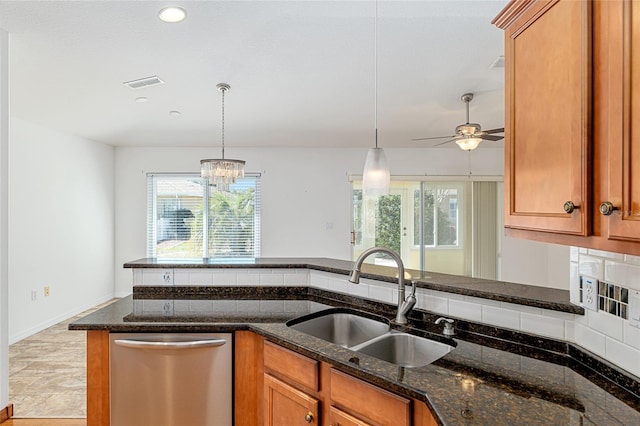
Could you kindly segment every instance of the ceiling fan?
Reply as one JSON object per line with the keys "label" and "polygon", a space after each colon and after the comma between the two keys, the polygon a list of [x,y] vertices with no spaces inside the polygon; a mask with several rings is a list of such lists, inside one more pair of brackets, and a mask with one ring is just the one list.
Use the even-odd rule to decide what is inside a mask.
{"label": "ceiling fan", "polygon": [[469,104],[474,96],[471,92],[461,95],[461,99],[466,105],[466,123],[459,125],[455,128],[455,134],[451,136],[432,137],[412,139],[414,141],[441,139],[447,138],[448,140],[434,146],[439,146],[454,141],[459,145],[461,149],[469,151],[475,149],[479,145],[482,140],[498,141],[505,137],[496,135],[496,133],[504,133],[504,128],[499,128],[482,131],[479,123],[469,123]]}

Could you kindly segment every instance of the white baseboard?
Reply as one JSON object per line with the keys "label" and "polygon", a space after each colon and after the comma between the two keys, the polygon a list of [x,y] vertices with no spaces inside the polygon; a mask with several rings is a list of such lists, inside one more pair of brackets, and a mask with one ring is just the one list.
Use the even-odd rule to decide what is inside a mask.
{"label": "white baseboard", "polygon": [[68,319],[96,306],[106,302],[116,297],[114,294],[109,294],[101,297],[93,302],[85,304],[47,320],[27,329],[19,332],[9,337],[8,341],[9,345],[13,344],[20,341],[60,322]]}
{"label": "white baseboard", "polygon": [[128,296],[132,294],[132,290],[128,290],[126,291],[119,291],[115,293],[114,297],[117,298],[123,298]]}

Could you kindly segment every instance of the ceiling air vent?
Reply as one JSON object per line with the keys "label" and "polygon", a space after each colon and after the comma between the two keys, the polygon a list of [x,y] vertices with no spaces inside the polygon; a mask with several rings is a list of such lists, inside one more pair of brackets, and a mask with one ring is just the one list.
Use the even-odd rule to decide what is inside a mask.
{"label": "ceiling air vent", "polygon": [[122,83],[132,89],[137,89],[162,84],[165,82],[157,76],[153,76],[126,82]]}

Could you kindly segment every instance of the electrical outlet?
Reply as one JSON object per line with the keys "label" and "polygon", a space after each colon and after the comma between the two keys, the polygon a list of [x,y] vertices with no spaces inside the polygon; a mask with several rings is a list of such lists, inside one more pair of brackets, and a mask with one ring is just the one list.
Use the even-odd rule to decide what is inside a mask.
{"label": "electrical outlet", "polygon": [[44,289],[44,295],[45,297],[49,297],[50,295],[50,288],[49,286],[45,286]]}
{"label": "electrical outlet", "polygon": [[164,284],[167,285],[173,285],[174,281],[174,271],[170,269],[168,270],[164,270],[163,272],[162,279]]}
{"label": "electrical outlet", "polygon": [[31,300],[34,301],[37,299],[37,292],[36,290],[32,290],[31,293]]}
{"label": "electrical outlet", "polygon": [[166,316],[170,316],[174,314],[174,301],[172,300],[167,300],[163,301],[163,315]]}
{"label": "electrical outlet", "polygon": [[598,280],[593,278],[582,277],[582,290],[583,294],[582,301],[583,307],[594,311],[598,311]]}

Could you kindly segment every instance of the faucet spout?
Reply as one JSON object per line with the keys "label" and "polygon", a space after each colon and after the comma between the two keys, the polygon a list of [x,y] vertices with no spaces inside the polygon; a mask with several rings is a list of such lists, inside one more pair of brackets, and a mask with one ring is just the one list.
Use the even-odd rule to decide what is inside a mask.
{"label": "faucet spout", "polygon": [[404,265],[399,255],[394,251],[384,247],[371,247],[360,254],[355,263],[350,275],[349,281],[356,284],[359,283],[362,265],[367,257],[375,253],[384,253],[391,257],[396,263],[398,271],[398,309],[395,322],[399,324],[407,324],[408,321],[406,316],[416,303],[415,292],[415,283],[413,283],[412,294],[405,300],[406,295],[404,273],[405,272]]}

